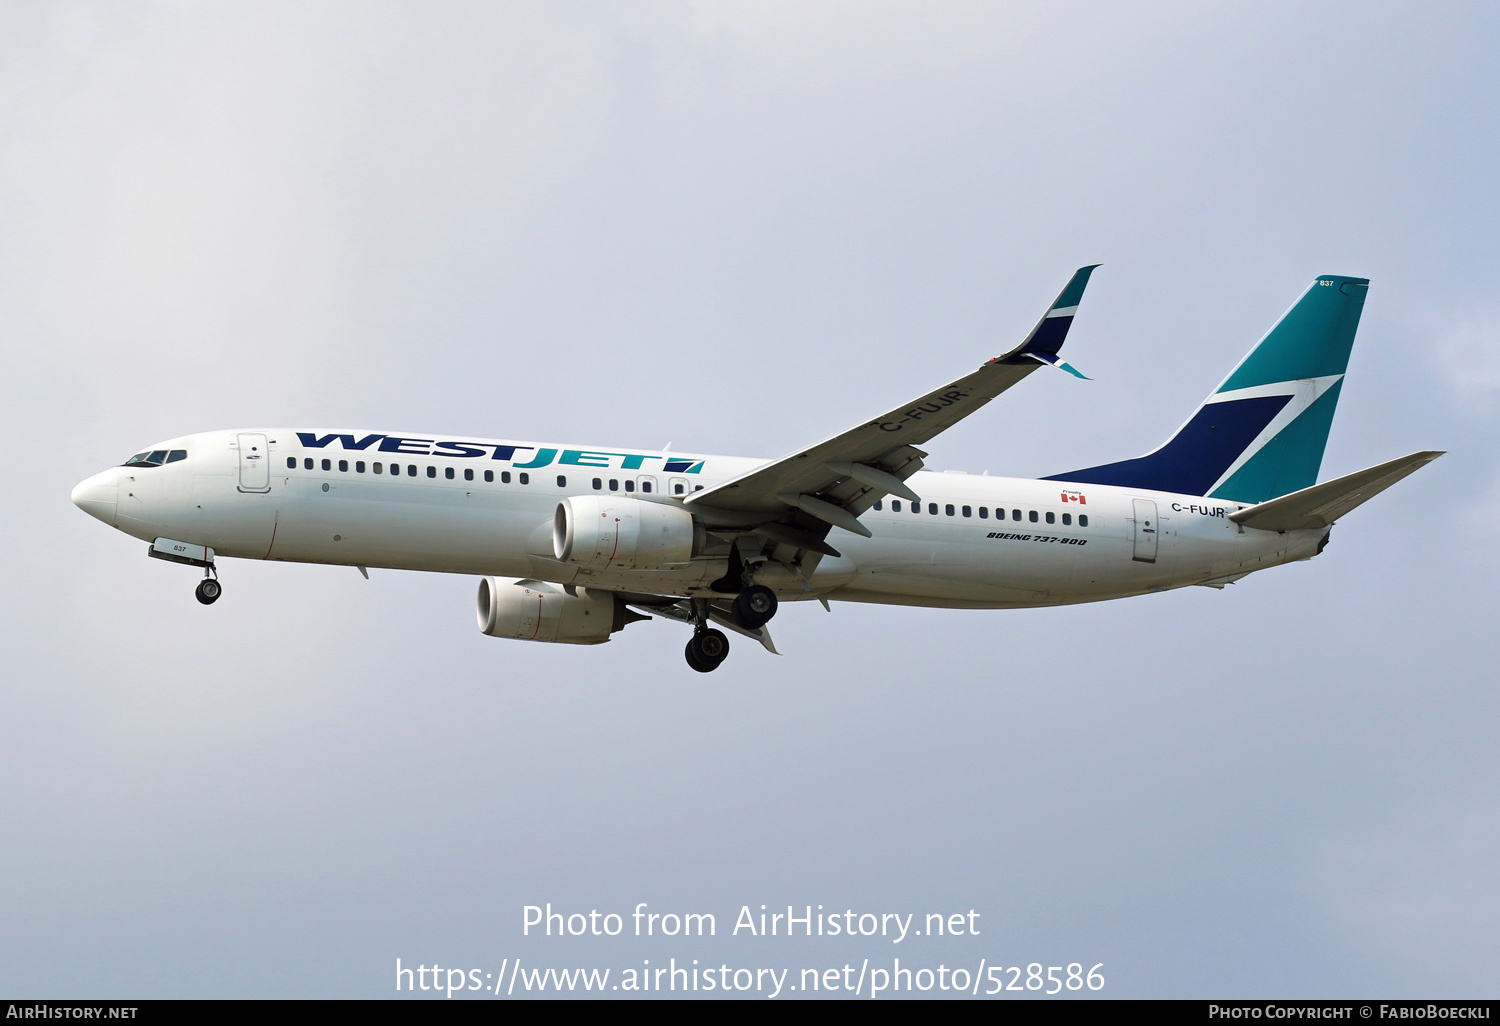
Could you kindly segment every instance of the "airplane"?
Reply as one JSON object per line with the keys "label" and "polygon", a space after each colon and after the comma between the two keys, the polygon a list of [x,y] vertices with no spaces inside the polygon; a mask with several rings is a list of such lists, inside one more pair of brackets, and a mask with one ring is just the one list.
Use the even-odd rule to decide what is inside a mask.
{"label": "airplane", "polygon": [[697,672],[714,671],[729,653],[728,630],[777,653],[767,626],[785,601],[844,601],[930,607],[1004,609],[1100,601],[1199,585],[1221,589],[1253,572],[1321,554],[1337,519],[1444,453],[1421,451],[1319,484],[1317,477],[1369,283],[1367,278],[1320,275],[1169,440],[1144,456],[1030,480],[924,470],[926,444],[1044,365],[1084,378],[1059,355],[1095,267],[1080,267],[1023,342],[947,385],[817,443],[771,460],[552,442],[471,438],[431,432],[263,428],[199,433],[162,441],[77,485],[71,498],[84,512],[149,545],[147,555],[203,569],[195,596],[207,606],[221,597],[217,562],[224,557],[354,566],[478,575],[478,629],[493,637],[587,645],[603,643],[632,622],[659,617],[691,627],[685,660]]}

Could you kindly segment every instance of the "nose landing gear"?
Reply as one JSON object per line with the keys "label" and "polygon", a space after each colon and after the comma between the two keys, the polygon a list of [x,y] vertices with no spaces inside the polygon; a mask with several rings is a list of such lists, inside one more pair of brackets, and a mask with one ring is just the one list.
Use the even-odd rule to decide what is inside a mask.
{"label": "nose landing gear", "polygon": [[195,590],[195,596],[199,602],[205,605],[212,605],[222,595],[222,587],[216,576],[216,572],[210,564],[205,570],[205,576]]}
{"label": "nose landing gear", "polygon": [[222,587],[217,578],[217,572],[214,560],[214,550],[210,547],[163,538],[156,538],[148,548],[147,556],[190,566],[203,567],[204,577],[195,591],[195,596],[200,603],[208,606],[218,600],[222,593]]}

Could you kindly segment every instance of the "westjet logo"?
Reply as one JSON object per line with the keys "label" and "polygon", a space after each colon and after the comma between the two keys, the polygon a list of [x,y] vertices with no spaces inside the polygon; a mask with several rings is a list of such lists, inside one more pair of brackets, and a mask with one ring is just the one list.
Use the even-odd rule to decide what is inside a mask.
{"label": "westjet logo", "polygon": [[[552,465],[625,470],[656,469],[646,466],[646,461],[661,460],[660,470],[665,473],[697,474],[701,472],[704,461],[669,457],[664,455],[636,454],[550,448],[489,442],[449,441],[371,434],[358,439],[352,434],[297,432],[298,441],[306,448],[325,449],[336,441],[345,450],[460,458],[483,458],[508,462],[516,469],[534,469]],[[517,453],[522,453],[523,462],[516,462]]]}

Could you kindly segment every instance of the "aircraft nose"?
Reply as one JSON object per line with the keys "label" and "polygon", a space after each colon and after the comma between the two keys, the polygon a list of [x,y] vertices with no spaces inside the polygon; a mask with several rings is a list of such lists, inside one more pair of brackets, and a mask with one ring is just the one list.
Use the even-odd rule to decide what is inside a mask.
{"label": "aircraft nose", "polygon": [[116,467],[95,475],[78,484],[71,493],[72,502],[85,512],[109,525],[114,526],[117,514],[118,492],[118,477]]}

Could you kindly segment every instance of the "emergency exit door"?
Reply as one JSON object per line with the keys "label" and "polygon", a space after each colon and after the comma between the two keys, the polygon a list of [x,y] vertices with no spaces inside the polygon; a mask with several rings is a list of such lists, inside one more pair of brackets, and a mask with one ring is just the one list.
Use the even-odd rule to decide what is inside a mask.
{"label": "emergency exit door", "polygon": [[1133,498],[1134,521],[1133,526],[1133,560],[1148,563],[1156,563],[1158,548],[1159,528],[1156,503],[1152,500]]}

